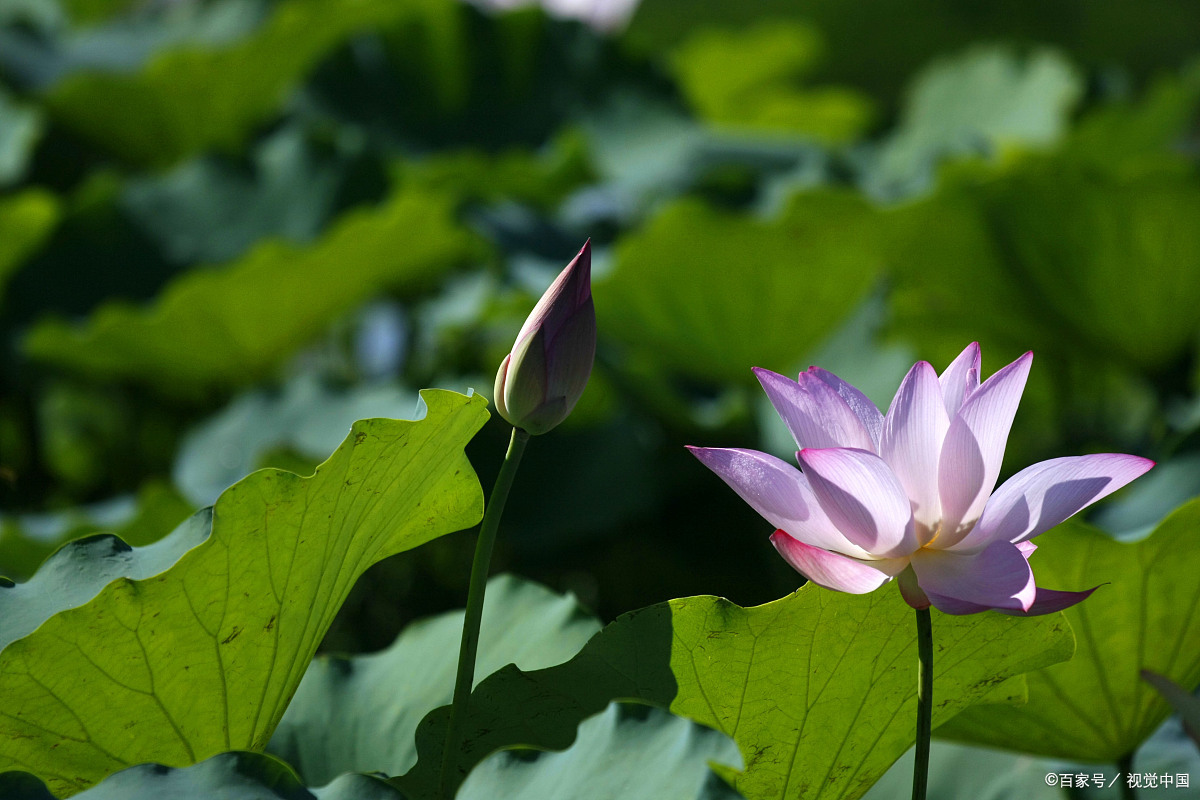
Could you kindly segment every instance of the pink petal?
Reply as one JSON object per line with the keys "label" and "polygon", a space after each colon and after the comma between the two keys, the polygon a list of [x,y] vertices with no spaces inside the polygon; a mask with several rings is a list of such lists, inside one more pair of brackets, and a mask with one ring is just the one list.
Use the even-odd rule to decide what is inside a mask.
{"label": "pink petal", "polygon": [[856,447],[873,450],[874,444],[869,433],[858,417],[834,389],[819,379],[802,373],[798,382],[765,369],[755,367],[754,371],[772,404],[789,429],[799,447]]}
{"label": "pink petal", "polygon": [[[898,478],[912,504],[912,514],[919,527],[918,536],[923,535],[921,529],[930,533],[941,518],[938,479],[938,464],[943,441],[949,425],[942,394],[934,367],[923,361],[914,365],[901,384],[887,413],[880,441],[879,454]],[[926,542],[931,537],[925,533]]]}
{"label": "pink petal", "polygon": [[959,412],[951,421],[943,445],[939,466],[939,485],[942,513],[944,548],[965,535],[965,525],[977,519],[993,489],[1000,470],[1007,439],[1031,365],[1032,353],[1028,352],[993,375],[965,399]]}
{"label": "pink petal", "polygon": [[995,608],[931,594],[930,596],[932,604],[944,613],[955,615],[971,614],[991,610],[1014,616],[1037,616],[1056,612],[1072,606],[1087,598],[1097,587],[1085,591],[1075,592],[1052,590],[1036,587],[1036,598],[1027,610],[1003,608]]}
{"label": "pink petal", "polygon": [[918,546],[915,535],[910,503],[902,485],[882,459],[868,451],[848,448],[810,449],[801,450],[798,455],[813,492],[830,520],[845,537],[875,557],[901,557],[912,553]]}
{"label": "pink petal", "polygon": [[1024,553],[1010,542],[999,541],[976,553],[958,553],[941,550],[923,549],[913,554],[911,562],[920,586],[925,592],[934,606],[951,613],[975,613],[971,611],[962,612],[947,610],[956,607],[953,601],[961,601],[989,608],[1028,610],[1035,600],[1037,589]]}
{"label": "pink petal", "polygon": [[1002,613],[1023,616],[1035,616],[1053,613],[1070,607],[1084,600],[1092,594],[1098,587],[1082,591],[1073,591],[1053,590],[1037,587],[1035,600],[1026,611],[1022,612],[1011,609],[996,609]]}
{"label": "pink petal", "polygon": [[805,476],[795,467],[771,455],[752,450],[688,447],[690,451],[706,466],[718,475],[745,501],[774,527],[783,530],[793,537],[815,547],[861,557],[869,557],[868,553],[849,541],[831,522],[816,499]]}
{"label": "pink petal", "polygon": [[807,374],[817,378],[832,388],[846,403],[853,413],[857,416],[872,439],[873,445],[870,449],[877,452],[884,421],[884,416],[870,399],[856,388],[829,371],[816,367],[809,367]]}
{"label": "pink petal", "polygon": [[978,387],[981,368],[981,352],[978,342],[969,345],[955,359],[940,376],[939,381],[943,394],[943,401],[948,414],[951,418],[958,413],[965,398]]}
{"label": "pink petal", "polygon": [[988,501],[977,524],[969,534],[950,548],[957,551],[979,550],[993,541],[1023,542],[1061,523],[1087,506],[1121,488],[1150,469],[1155,462],[1137,456],[1118,454],[1094,454],[1052,459],[1030,466],[1013,476],[997,489]]}
{"label": "pink petal", "polygon": [[780,554],[792,567],[814,583],[825,588],[856,594],[866,594],[887,582],[907,565],[907,559],[891,559],[871,561],[859,560],[808,545],[779,530],[769,538]]}

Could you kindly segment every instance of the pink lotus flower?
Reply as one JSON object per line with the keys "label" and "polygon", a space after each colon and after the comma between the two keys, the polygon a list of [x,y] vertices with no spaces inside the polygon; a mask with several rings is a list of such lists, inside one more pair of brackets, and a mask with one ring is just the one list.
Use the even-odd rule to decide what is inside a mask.
{"label": "pink lotus flower", "polygon": [[993,609],[1009,614],[1036,615],[1061,610],[1085,599],[1092,591],[1057,591],[1038,588],[1027,560],[1037,547],[1030,540],[1146,472],[1154,463],[1137,455],[1101,454],[1050,459],[1021,470],[994,491],[1008,435],[1030,368],[1033,354],[1028,352],[980,384],[980,346],[973,342],[939,376],[928,362],[915,363],[900,386],[885,417],[860,391],[825,370],[812,367],[795,381],[764,369],[754,369],[765,391],[796,440],[801,471],[774,456],[746,449],[688,448],[777,529],[770,541],[793,568],[821,587],[859,594],[870,592],[896,577],[905,600],[916,609],[935,607],[948,614],[968,614]]}

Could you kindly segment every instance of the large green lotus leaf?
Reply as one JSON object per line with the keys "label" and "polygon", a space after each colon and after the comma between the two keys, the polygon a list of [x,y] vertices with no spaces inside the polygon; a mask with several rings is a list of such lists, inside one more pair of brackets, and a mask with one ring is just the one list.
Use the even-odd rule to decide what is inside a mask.
{"label": "large green lotus leaf", "polygon": [[[381,800],[403,800],[401,795],[379,777],[357,774],[343,775],[320,789],[307,789],[286,765],[266,755],[245,751],[221,753],[189,767],[171,768],[153,764],[134,766],[114,774],[95,786],[75,795],[80,800],[216,800]],[[0,774],[0,795],[7,800],[54,800],[54,795],[32,774],[14,771]]]}
{"label": "large green lotus leaf", "polygon": [[57,224],[60,214],[59,202],[50,193],[36,189],[30,189],[15,195],[0,198],[0,299],[2,299],[7,279],[23,264],[24,260],[42,244]]}
{"label": "large green lotus leaf", "polygon": [[1200,581],[1200,548],[1196,547],[1200,521],[1199,500],[1187,503],[1166,519],[1149,538],[1137,543],[1120,543],[1081,523],[1069,523],[1036,542],[1040,546],[1032,561],[1040,584],[1059,588],[1103,584],[1088,600],[1064,612],[1076,634],[1078,649],[1073,660],[1028,674],[1029,704],[1019,708],[984,705],[968,710],[938,731],[939,735],[958,740],[1083,761],[1114,761],[1132,752],[1171,714],[1169,704],[1138,675],[1145,668],[1165,676],[1191,691],[1200,683]]}
{"label": "large green lotus leaf", "polygon": [[158,540],[186,519],[196,509],[169,484],[152,481],[142,487],[136,495],[121,496],[97,504],[41,514],[15,515],[0,514],[0,576],[22,581],[32,575],[41,563],[64,543],[82,537],[102,532],[112,533],[128,544],[136,547],[150,544]]}
{"label": "large green lotus leaf", "polygon": [[[567,664],[529,673],[508,666],[483,681],[473,693],[459,765],[460,778],[489,753],[516,745],[559,750],[571,744],[579,721],[602,710],[611,700],[635,700],[662,707],[733,737],[746,764],[742,772],[725,766],[720,772],[747,798],[858,798],[914,741],[916,657],[914,614],[893,589],[860,596],[826,591],[810,585],[778,601],[745,609],[722,598],[703,596],[669,601],[617,618]],[[996,685],[1014,675],[1068,658],[1074,649],[1069,627],[1059,615],[1022,620],[990,613],[965,617],[934,616],[935,724],[996,691]],[[424,797],[436,788],[448,708],[442,707],[423,720],[417,735],[419,761],[412,771],[394,781],[405,793]]]}
{"label": "large green lotus leaf", "polygon": [[213,147],[235,148],[252,129],[278,111],[292,88],[328,53],[356,32],[430,17],[429,36],[454,35],[457,10],[448,0],[424,0],[396,3],[355,0],[286,0],[276,4],[268,20],[253,34],[230,45],[208,49],[193,46],[162,52],[136,72],[74,73],[55,85],[45,96],[46,109],[58,120],[130,162],[164,167],[190,153]]}
{"label": "large green lotus leaf", "polygon": [[869,100],[850,89],[830,87],[806,88],[800,85],[822,56],[823,45],[815,29],[797,22],[769,21],[743,31],[708,29],[696,32],[671,54],[672,68],[683,92],[700,116],[722,127],[764,133],[807,135],[828,143],[844,143],[860,135],[871,121],[872,109]]}
{"label": "large green lotus leaf", "polygon": [[491,755],[472,771],[456,795],[457,800],[492,800],[499,797],[511,800],[626,800],[630,798],[653,798],[657,800],[732,800],[742,797],[708,769],[707,761],[738,762],[738,748],[725,735],[649,706],[613,703],[602,713],[581,723],[575,743],[562,753],[508,751]]}
{"label": "large green lotus leaf", "polygon": [[[295,767],[309,784],[321,784],[345,772],[383,772],[392,776],[410,769],[417,759],[413,736],[422,717],[452,700],[464,612],[456,611],[410,625],[386,651],[355,657],[320,657],[311,664],[271,741],[269,749]],[[497,576],[488,582],[476,668],[476,683],[508,663],[529,671],[568,661],[601,627],[571,596],[558,595],[541,586],[509,576]]]}
{"label": "large green lotus leaf", "polygon": [[864,296],[879,273],[882,261],[877,214],[863,199],[850,192],[824,190],[798,195],[778,219],[766,220],[715,209],[696,200],[679,200],[660,211],[641,231],[624,237],[618,244],[614,271],[593,287],[600,327],[664,368],[715,381],[752,382],[752,365],[785,370],[823,339]]}
{"label": "large green lotus leaf", "polygon": [[381,207],[347,213],[317,242],[308,248],[277,241],[263,242],[239,260],[223,268],[193,270],[172,282],[152,305],[143,309],[115,303],[103,306],[79,329],[53,319],[37,324],[23,343],[29,357],[91,375],[149,383],[165,393],[187,394],[209,387],[230,386],[252,381],[316,335],[332,319],[384,288],[415,290],[425,286],[446,269],[481,255],[481,242],[454,222],[454,201],[447,195],[402,188]]}
{"label": "large green lotus leaf", "polygon": [[[224,492],[211,511],[211,534],[203,512],[155,547],[132,550],[111,536],[68,546],[28,583],[0,590],[8,606],[0,616],[6,632],[0,639],[0,694],[6,699],[0,718],[0,769],[19,769],[37,774],[58,794],[76,793],[122,767],[150,761],[182,766],[230,749],[264,749],[323,636],[357,577],[372,564],[443,534],[473,525],[481,516],[483,494],[462,449],[487,418],[484,398],[431,390],[423,395],[428,410],[422,421],[369,420],[358,422],[340,448],[308,479],[278,470],[258,471]],[[111,550],[107,558],[80,558],[82,546]]]}

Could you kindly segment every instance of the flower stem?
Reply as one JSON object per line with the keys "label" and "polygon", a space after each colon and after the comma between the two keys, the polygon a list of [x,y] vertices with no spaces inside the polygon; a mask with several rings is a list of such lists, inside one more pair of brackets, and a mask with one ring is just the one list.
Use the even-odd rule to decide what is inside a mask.
{"label": "flower stem", "polygon": [[916,610],[917,621],[918,673],[918,688],[917,695],[918,703],[912,800],[925,800],[928,780],[928,770],[930,749],[933,690],[933,646],[931,618],[929,608]]}
{"label": "flower stem", "polygon": [[1120,791],[1122,800],[1137,800],[1138,794],[1130,782],[1129,777],[1133,770],[1133,753],[1131,752],[1118,759],[1117,763],[1118,773],[1118,780],[1120,784]]}
{"label": "flower stem", "polygon": [[523,429],[514,427],[507,452],[486,507],[477,542],[472,567],[453,700],[444,748],[439,784],[441,797],[451,800],[456,788],[457,756],[461,745],[462,727],[465,720],[474,679],[474,673],[486,587],[491,557],[501,516],[518,467],[530,435]]}

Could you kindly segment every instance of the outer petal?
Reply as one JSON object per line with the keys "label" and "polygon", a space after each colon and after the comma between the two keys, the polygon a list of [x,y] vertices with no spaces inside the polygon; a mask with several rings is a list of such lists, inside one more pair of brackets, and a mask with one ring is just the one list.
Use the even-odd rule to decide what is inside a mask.
{"label": "outer petal", "polygon": [[1013,476],[997,489],[988,501],[977,524],[969,534],[950,548],[956,551],[979,550],[993,541],[1023,542],[1059,524],[1094,502],[1119,489],[1151,468],[1155,462],[1137,456],[1118,454],[1094,454],[1053,459],[1032,465]]}
{"label": "outer petal", "polygon": [[782,529],[794,538],[815,547],[864,558],[871,557],[866,551],[849,541],[832,523],[816,499],[806,477],[795,467],[771,455],[752,450],[688,447],[690,451],[706,466],[718,475],[753,508],[776,528]]}
{"label": "outer petal", "polygon": [[965,525],[977,519],[984,507],[998,477],[1009,431],[1026,382],[1033,355],[1028,352],[1015,361],[997,372],[966,398],[958,414],[952,419],[944,441],[939,466],[939,483],[943,526],[942,535],[946,537],[941,546],[947,547],[965,534]]}
{"label": "outer petal", "polygon": [[918,526],[918,536],[922,536],[921,530],[931,531],[941,518],[938,479],[938,466],[941,449],[949,424],[942,393],[935,370],[929,363],[921,361],[914,365],[901,384],[888,411],[880,441],[879,454],[897,476],[912,503],[912,514]]}
{"label": "outer petal", "polygon": [[991,607],[931,594],[929,596],[933,605],[944,613],[955,615],[971,614],[991,610],[1014,616],[1037,616],[1057,612],[1083,601],[1097,588],[1076,592],[1051,590],[1036,586],[1036,598],[1027,610],[1003,608],[992,609]]}
{"label": "outer petal", "polygon": [[760,367],[753,369],[772,404],[791,432],[798,447],[853,447],[873,449],[874,444],[869,433],[858,417],[836,391],[823,381],[802,373],[800,383]]}
{"label": "outer petal", "polygon": [[1025,554],[1010,542],[995,542],[978,553],[957,553],[939,550],[923,549],[913,554],[911,562],[920,586],[925,592],[934,606],[951,613],[975,613],[948,611],[955,605],[950,601],[963,601],[988,608],[1028,611],[1036,597],[1036,585]]}
{"label": "outer petal", "polygon": [[851,410],[859,419],[873,441],[872,451],[878,452],[878,446],[884,422],[884,416],[869,398],[856,388],[829,371],[816,367],[810,367],[807,372],[801,374],[801,379],[806,374],[817,378],[832,388],[846,403]]}
{"label": "outer petal", "polygon": [[981,368],[981,352],[978,342],[969,345],[946,369],[939,378],[945,407],[949,416],[953,417],[958,413],[964,400],[978,387]]}
{"label": "outer petal", "polygon": [[856,594],[866,594],[888,581],[908,564],[906,559],[891,559],[871,561],[863,561],[810,546],[793,538],[784,531],[778,530],[769,539],[783,558],[795,569],[814,583],[825,588]]}
{"label": "outer petal", "polygon": [[864,450],[844,448],[814,449],[801,450],[798,455],[815,496],[833,524],[851,541],[875,557],[902,557],[908,555],[918,548],[909,499],[898,479],[880,457]]}

